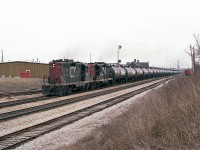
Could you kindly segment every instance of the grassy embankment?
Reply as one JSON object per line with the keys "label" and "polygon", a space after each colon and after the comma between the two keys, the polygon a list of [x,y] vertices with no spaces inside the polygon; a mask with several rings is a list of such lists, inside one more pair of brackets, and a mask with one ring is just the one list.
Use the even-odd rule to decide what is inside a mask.
{"label": "grassy embankment", "polygon": [[138,102],[133,106],[131,106],[131,109],[116,120],[113,120],[112,124],[104,126],[97,130],[89,136],[79,142],[69,149],[76,150],[102,150],[107,149],[111,150],[150,149],[157,149],[161,150],[170,149],[200,149],[200,71],[196,76],[186,77],[182,77],[163,86],[162,88],[155,90],[147,95],[145,98]]}

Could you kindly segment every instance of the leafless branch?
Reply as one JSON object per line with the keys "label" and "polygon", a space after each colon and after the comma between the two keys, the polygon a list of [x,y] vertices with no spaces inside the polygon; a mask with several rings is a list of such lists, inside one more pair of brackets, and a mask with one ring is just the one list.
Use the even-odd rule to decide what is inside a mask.
{"label": "leafless branch", "polygon": [[184,50],[190,57],[191,55],[191,53],[185,50]]}
{"label": "leafless branch", "polygon": [[198,34],[193,34],[196,44],[196,50],[195,48],[197,55],[200,55],[200,41],[199,34],[197,35]]}

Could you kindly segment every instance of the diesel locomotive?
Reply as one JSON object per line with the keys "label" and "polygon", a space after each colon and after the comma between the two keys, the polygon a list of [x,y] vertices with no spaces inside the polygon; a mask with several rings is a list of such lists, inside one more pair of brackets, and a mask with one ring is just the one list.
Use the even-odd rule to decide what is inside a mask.
{"label": "diesel locomotive", "polygon": [[72,92],[79,90],[88,90],[98,88],[106,85],[110,85],[118,83],[122,83],[145,79],[148,78],[164,76],[172,75],[180,73],[180,70],[157,68],[145,68],[133,67],[131,64],[127,65],[110,64],[103,62],[88,63],[78,62],[68,59],[60,60],[54,60],[49,63],[49,76],[44,78],[42,89],[43,94],[48,95],[55,95],[59,96],[66,95]]}

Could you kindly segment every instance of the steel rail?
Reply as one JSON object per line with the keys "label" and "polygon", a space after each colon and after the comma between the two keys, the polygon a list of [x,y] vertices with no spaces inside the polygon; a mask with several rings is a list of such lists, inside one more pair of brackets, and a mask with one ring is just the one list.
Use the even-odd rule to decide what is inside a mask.
{"label": "steel rail", "polygon": [[45,111],[52,109],[53,109],[67,105],[77,102],[82,101],[87,99],[96,97],[108,94],[114,92],[129,88],[137,86],[143,84],[158,80],[161,78],[158,78],[150,80],[145,80],[138,82],[136,82],[132,84],[126,85],[128,86],[118,87],[113,89],[97,92],[90,94],[78,97],[71,98],[49,103],[37,106],[26,108],[18,110],[8,112],[0,114],[0,122],[8,121],[9,120],[17,118],[15,117],[20,117],[22,116],[31,114],[40,112]]}
{"label": "steel rail", "polygon": [[46,100],[52,99],[54,97],[39,96],[37,97],[35,97],[23,99],[11,101],[1,102],[0,105],[0,109],[3,108],[15,106],[28,103],[36,102]]}
{"label": "steel rail", "polygon": [[[46,100],[52,99],[56,97],[57,96],[51,96],[49,97],[45,96],[41,96],[39,97],[28,98],[26,99],[17,100],[2,102],[0,102],[0,109],[3,108],[15,106],[24,104],[29,103],[41,101]],[[71,94],[68,95],[70,95],[80,93],[84,91],[79,92],[81,91],[77,92],[75,92]],[[151,81],[155,80],[155,78],[153,79],[148,79],[143,81],[149,81],[147,80]],[[92,91],[96,90],[103,89],[106,87],[102,88],[95,89]],[[119,86],[119,84],[115,84],[117,85],[111,86],[114,87]],[[140,82],[142,81],[138,81],[136,82]],[[129,83],[132,84],[134,83]],[[110,85],[109,87],[111,87]]]}

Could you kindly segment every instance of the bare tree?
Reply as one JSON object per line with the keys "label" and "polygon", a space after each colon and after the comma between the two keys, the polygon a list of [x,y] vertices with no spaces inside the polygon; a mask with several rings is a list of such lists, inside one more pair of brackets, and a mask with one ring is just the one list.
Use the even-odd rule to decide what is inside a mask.
{"label": "bare tree", "polygon": [[193,34],[195,40],[195,44],[194,51],[196,57],[195,58],[196,61],[195,62],[199,64],[200,64],[200,38],[199,34],[197,35],[198,34]]}
{"label": "bare tree", "polygon": [[197,64],[199,67],[200,63],[200,37],[199,33],[197,36],[197,34],[193,34],[193,36],[195,40],[195,46],[192,46],[190,43],[190,52],[186,51],[187,54],[190,55],[192,64],[192,69],[193,73],[196,73]]}

